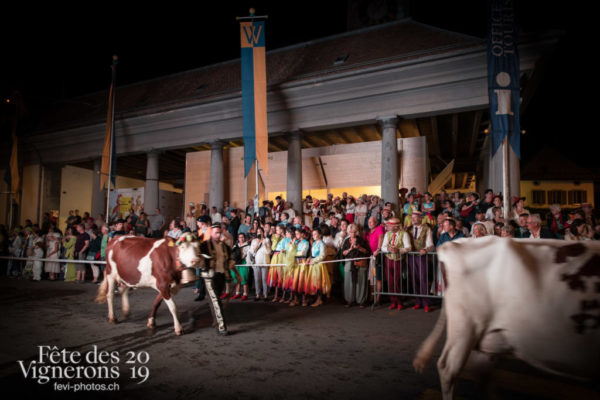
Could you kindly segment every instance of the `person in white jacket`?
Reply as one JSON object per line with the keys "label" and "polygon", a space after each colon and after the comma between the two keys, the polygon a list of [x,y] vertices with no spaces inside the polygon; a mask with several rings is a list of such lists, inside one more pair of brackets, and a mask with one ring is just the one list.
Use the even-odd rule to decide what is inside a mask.
{"label": "person in white jacket", "polygon": [[267,282],[267,276],[269,269],[265,265],[270,264],[271,244],[270,240],[266,236],[262,227],[257,227],[257,237],[252,240],[247,256],[247,264],[258,265],[253,267],[255,290],[256,296],[254,301],[259,301],[261,297],[261,291],[264,302],[268,300],[268,292],[269,288]]}

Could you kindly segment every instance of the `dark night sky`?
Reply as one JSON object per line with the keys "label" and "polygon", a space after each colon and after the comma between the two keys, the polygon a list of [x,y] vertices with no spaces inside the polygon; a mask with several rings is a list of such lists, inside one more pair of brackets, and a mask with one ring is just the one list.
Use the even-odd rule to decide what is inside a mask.
{"label": "dark night sky", "polygon": [[[235,17],[248,15],[249,6],[255,7],[258,15],[267,14],[267,50],[343,32],[347,26],[347,0],[306,0],[295,3],[284,1],[231,1],[186,3],[174,1],[162,4],[160,9],[147,3],[117,2],[89,2],[86,7],[61,5],[57,2],[3,6],[3,54],[0,73],[0,95],[4,98],[16,89],[23,95],[26,105],[32,110],[54,100],[107,89],[110,82],[110,67],[112,54],[119,54],[118,85],[128,84],[239,57],[239,28]],[[565,155],[591,160],[592,146],[585,146],[589,118],[585,117],[586,101],[581,94],[588,84],[580,63],[587,63],[576,45],[582,43],[584,22],[567,7],[569,3],[521,1],[517,9],[519,25],[524,31],[542,31],[560,28],[566,33],[545,73],[542,83],[527,114],[522,116],[522,127],[528,131],[523,138],[524,161],[543,140],[555,145],[561,145],[567,131],[571,141],[582,146],[562,147]],[[419,0],[410,3],[412,19],[454,31],[484,38],[486,27],[484,0],[448,1]],[[586,164],[596,167],[599,161],[595,160]],[[577,10],[582,16],[586,10]]]}

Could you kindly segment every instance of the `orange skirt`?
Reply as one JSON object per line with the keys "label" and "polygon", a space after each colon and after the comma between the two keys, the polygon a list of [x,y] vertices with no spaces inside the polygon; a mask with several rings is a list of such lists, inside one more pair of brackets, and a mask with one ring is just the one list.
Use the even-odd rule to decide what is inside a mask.
{"label": "orange skirt", "polygon": [[309,266],[305,264],[306,259],[298,259],[296,263],[292,269],[291,267],[290,273],[287,280],[287,285],[286,289],[299,293],[305,293],[306,291],[307,274]]}

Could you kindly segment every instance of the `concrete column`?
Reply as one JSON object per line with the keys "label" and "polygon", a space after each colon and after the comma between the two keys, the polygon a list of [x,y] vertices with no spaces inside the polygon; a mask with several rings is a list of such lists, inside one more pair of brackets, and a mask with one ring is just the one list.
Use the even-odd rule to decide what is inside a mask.
{"label": "concrete column", "polygon": [[409,189],[415,187],[418,193],[423,193],[427,191],[427,154],[426,137],[421,136],[410,138],[403,138],[401,141],[401,169],[400,186]]}
{"label": "concrete column", "polygon": [[287,200],[293,204],[293,209],[297,215],[301,216],[302,210],[302,162],[301,139],[301,132],[291,132],[288,136],[287,176]]}
{"label": "concrete column", "polygon": [[394,210],[398,210],[398,200],[399,190],[398,185],[399,181],[398,166],[398,148],[396,134],[398,119],[396,116],[384,117],[377,119],[382,128],[381,181],[381,196],[384,201],[392,203]]}
{"label": "concrete column", "polygon": [[223,150],[223,143],[218,141],[211,143],[210,179],[209,194],[209,207],[215,207],[219,210],[222,209],[224,198],[224,173]]}
{"label": "concrete column", "polygon": [[106,215],[106,192],[104,188],[100,189],[101,167],[101,157],[93,160],[92,196],[91,215],[95,220],[99,214]]}
{"label": "concrete column", "polygon": [[146,177],[144,193],[144,211],[150,215],[155,214],[155,209],[160,207],[159,200],[159,158],[160,152],[156,151],[151,151],[147,153],[147,162]]}

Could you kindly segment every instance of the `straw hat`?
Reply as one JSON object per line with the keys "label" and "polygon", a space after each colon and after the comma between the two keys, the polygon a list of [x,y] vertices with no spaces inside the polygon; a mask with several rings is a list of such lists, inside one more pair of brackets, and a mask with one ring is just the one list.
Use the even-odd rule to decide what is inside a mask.
{"label": "straw hat", "polygon": [[386,222],[387,225],[400,225],[401,223],[400,219],[396,218],[397,217],[393,217],[389,219]]}

